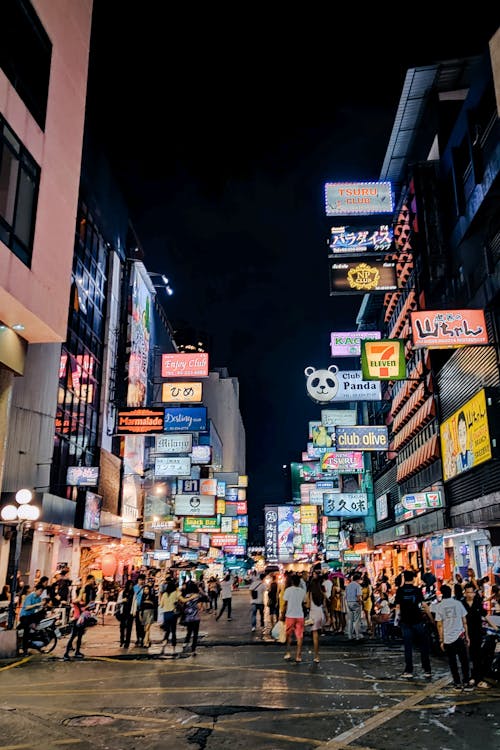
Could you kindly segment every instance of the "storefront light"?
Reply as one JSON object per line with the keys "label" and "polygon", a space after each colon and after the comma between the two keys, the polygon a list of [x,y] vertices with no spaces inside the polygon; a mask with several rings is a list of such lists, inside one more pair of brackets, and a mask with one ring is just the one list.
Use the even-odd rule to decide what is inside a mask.
{"label": "storefront light", "polygon": [[454,533],[447,534],[443,534],[443,539],[448,539],[457,537],[461,537],[469,535],[478,533],[480,530],[476,529],[471,529],[473,530],[465,531],[461,531]]}

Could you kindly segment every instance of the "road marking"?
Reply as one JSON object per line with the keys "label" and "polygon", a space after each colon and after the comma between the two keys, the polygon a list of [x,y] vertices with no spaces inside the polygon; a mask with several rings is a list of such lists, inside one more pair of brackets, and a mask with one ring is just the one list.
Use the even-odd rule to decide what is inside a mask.
{"label": "road marking", "polygon": [[[235,687],[207,686],[195,686],[183,687],[179,686],[167,687],[156,686],[151,688],[140,685],[132,687],[107,689],[106,694],[113,695],[142,693],[185,694],[202,691],[207,694],[216,693],[235,693]],[[284,690],[282,686],[272,686],[266,685],[266,694],[293,695],[304,695],[305,690],[309,694],[322,694],[331,695],[332,688],[317,689],[301,688],[288,688]],[[76,688],[72,689],[64,688],[60,690],[43,690],[43,696],[74,695],[86,695],[102,692],[102,688],[97,684],[95,688]],[[10,696],[21,696],[28,697],[41,694],[37,689],[27,690],[16,690],[11,687],[5,691]],[[395,696],[403,694],[413,695],[415,691],[394,689],[376,693],[379,698]],[[342,690],[342,695],[364,695],[375,696],[372,689],[359,689],[357,690]],[[243,694],[255,692],[253,687],[238,690]]]}
{"label": "road marking", "polygon": [[421,691],[410,696],[402,701],[396,706],[388,708],[379,714],[368,719],[363,724],[346,731],[324,744],[320,745],[320,750],[342,750],[351,744],[351,742],[376,729],[383,724],[393,719],[398,715],[420,703],[425,698],[438,692],[450,682],[449,675],[442,678]]}
{"label": "road marking", "polygon": [[3,671],[11,669],[19,666],[31,660],[31,656],[28,656],[24,658],[11,664],[1,667],[0,666],[0,671]]}

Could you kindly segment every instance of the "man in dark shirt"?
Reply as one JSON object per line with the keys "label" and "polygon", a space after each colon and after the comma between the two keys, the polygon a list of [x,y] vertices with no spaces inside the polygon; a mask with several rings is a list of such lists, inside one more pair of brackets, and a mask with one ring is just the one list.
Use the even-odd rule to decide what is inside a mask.
{"label": "man in dark shirt", "polygon": [[432,623],[432,615],[428,606],[424,601],[421,589],[413,585],[414,572],[406,569],[403,574],[404,582],[397,590],[395,598],[396,610],[396,618],[395,622],[400,624],[403,637],[405,658],[405,670],[401,677],[412,679],[413,675],[413,642],[415,641],[419,647],[423,671],[425,679],[431,679],[430,648],[429,635],[425,615],[425,613]]}

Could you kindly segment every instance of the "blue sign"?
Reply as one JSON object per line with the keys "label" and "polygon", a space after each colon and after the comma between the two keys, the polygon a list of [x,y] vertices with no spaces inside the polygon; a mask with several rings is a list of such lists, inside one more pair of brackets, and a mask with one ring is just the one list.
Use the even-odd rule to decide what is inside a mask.
{"label": "blue sign", "polygon": [[170,408],[165,408],[164,423],[164,432],[205,431],[207,428],[207,411],[206,407],[188,407],[184,408],[180,407],[174,407]]}

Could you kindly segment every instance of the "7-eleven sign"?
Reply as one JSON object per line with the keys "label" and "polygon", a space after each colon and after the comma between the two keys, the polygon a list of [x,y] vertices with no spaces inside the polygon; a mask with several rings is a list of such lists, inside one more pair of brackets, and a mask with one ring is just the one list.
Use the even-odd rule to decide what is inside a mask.
{"label": "7-eleven sign", "polygon": [[361,340],[361,357],[362,375],[364,380],[401,380],[406,378],[406,370],[405,355],[404,351],[405,341],[400,339],[383,339],[379,340]]}

